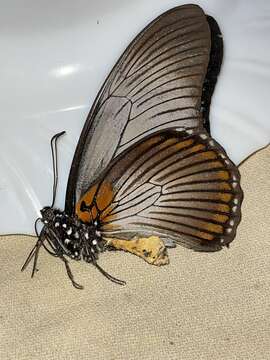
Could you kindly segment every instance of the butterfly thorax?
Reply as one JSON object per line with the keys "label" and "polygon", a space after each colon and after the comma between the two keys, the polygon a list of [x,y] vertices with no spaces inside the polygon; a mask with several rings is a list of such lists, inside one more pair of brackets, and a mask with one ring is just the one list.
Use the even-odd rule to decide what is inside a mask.
{"label": "butterfly thorax", "polygon": [[44,207],[41,211],[42,217],[42,221],[44,224],[44,233],[46,237],[51,244],[56,255],[65,255],[75,260],[83,260],[90,263],[98,259],[98,254],[104,250],[104,242],[101,237],[98,227],[98,223],[87,224],[83,223],[76,217],[70,216],[58,209],[48,207]]}

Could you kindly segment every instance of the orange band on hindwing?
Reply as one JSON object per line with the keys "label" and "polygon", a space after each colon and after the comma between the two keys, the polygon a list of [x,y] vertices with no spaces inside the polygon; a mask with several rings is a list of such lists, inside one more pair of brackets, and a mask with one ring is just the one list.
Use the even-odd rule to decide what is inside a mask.
{"label": "orange band on hindwing", "polygon": [[[111,184],[107,182],[103,182],[100,184],[96,184],[90,188],[78,202],[76,205],[76,213],[79,219],[86,223],[95,220],[99,215],[101,216],[102,211],[107,209],[112,202],[113,198],[113,192]],[[107,211],[104,212],[107,213]]]}

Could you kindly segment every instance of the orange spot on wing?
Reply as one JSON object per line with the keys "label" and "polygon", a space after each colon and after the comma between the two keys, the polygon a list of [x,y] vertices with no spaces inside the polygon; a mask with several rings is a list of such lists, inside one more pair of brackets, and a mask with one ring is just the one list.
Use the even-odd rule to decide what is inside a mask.
{"label": "orange spot on wing", "polygon": [[212,162],[208,162],[210,163],[206,164],[208,169],[214,168],[223,167],[223,164],[219,161],[214,161]]}
{"label": "orange spot on wing", "polygon": [[200,155],[204,161],[205,160],[216,159],[217,157],[216,153],[213,151],[207,151],[200,154]]}
{"label": "orange spot on wing", "polygon": [[114,196],[111,184],[106,182],[103,182],[100,187],[97,194],[96,199],[97,206],[100,211],[104,210],[107,207],[112,203],[113,197]]}
{"label": "orange spot on wing", "polygon": [[223,232],[223,226],[221,225],[206,221],[201,221],[197,220],[194,225],[200,229],[205,230],[210,232],[222,234]]}
{"label": "orange spot on wing", "polygon": [[81,206],[81,203],[84,201],[87,206],[91,206],[92,202],[93,203],[94,197],[96,193],[98,186],[98,184],[97,184],[93,186],[92,186],[88,192],[82,197],[76,205],[76,213],[79,219],[83,221],[84,222],[89,222],[97,217],[97,210],[95,206],[93,205],[92,209],[91,207],[91,212],[89,211],[82,211],[80,210]]}
{"label": "orange spot on wing", "polygon": [[96,219],[98,215],[98,211],[96,207],[97,206],[93,206],[91,210],[91,214],[93,219]]}
{"label": "orange spot on wing", "polygon": [[111,230],[112,228],[109,229],[109,227],[113,224],[109,224],[114,220],[115,220],[115,216],[111,215],[110,215],[106,217],[104,216],[103,215],[102,220],[103,224],[107,224],[104,226],[108,226],[108,230]]}
{"label": "orange spot on wing", "polygon": [[179,150],[183,148],[187,147],[193,144],[194,142],[194,140],[193,139],[189,139],[189,140],[179,142],[174,146]]}
{"label": "orange spot on wing", "polygon": [[80,208],[78,203],[76,206],[76,213],[79,219],[84,222],[89,222],[91,221],[91,217],[89,212],[82,212],[78,209]]}
{"label": "orange spot on wing", "polygon": [[199,145],[196,145],[191,148],[192,152],[197,152],[205,149],[205,145],[201,144],[197,144]]}
{"label": "orange spot on wing", "polygon": [[228,171],[221,171],[217,172],[217,175],[218,179],[224,180],[228,180],[230,176]]}
{"label": "orange spot on wing", "polygon": [[95,195],[97,190],[98,184],[97,184],[93,186],[92,186],[88,192],[82,197],[81,201],[83,201],[84,200],[87,205],[90,205],[93,201],[93,199]]}
{"label": "orange spot on wing", "polygon": [[229,202],[231,200],[232,196],[232,194],[226,193],[220,193],[219,196],[220,200],[224,201],[225,202]]}
{"label": "orange spot on wing", "polygon": [[228,221],[229,217],[226,215],[217,214],[213,214],[212,220],[214,220],[221,223],[226,223],[224,222]]}
{"label": "orange spot on wing", "polygon": [[[113,199],[113,192],[111,184],[104,182],[98,188],[99,184],[94,185],[79,201],[76,206],[76,213],[79,218],[84,222],[89,222],[97,218],[98,214],[105,209],[105,211],[101,214],[100,218],[102,219],[108,215],[112,209],[110,205]],[[84,200],[86,206],[91,208],[91,210],[81,211],[81,205]]]}
{"label": "orange spot on wing", "polygon": [[223,227],[220,225],[212,223],[208,223],[206,224],[202,227],[206,229],[204,230],[207,230],[211,232],[222,234],[223,232]]}
{"label": "orange spot on wing", "polygon": [[[205,149],[205,145],[201,144],[197,144],[186,150],[185,150],[187,154],[189,154],[196,153]],[[177,148],[179,149],[183,148],[182,144],[184,143],[180,143],[181,146]],[[189,144],[190,146],[193,142],[193,141]],[[185,147],[188,146],[188,145],[183,146]],[[178,143],[177,145],[179,145]]]}
{"label": "orange spot on wing", "polygon": [[78,203],[76,207],[76,213],[79,219],[83,221],[84,222],[91,222],[91,221],[96,219],[98,214],[98,212],[95,206],[91,207],[91,211],[80,211],[80,203]]}
{"label": "orange spot on wing", "polygon": [[218,187],[220,190],[231,190],[232,189],[230,185],[227,183],[223,182],[219,184]]}
{"label": "orange spot on wing", "polygon": [[144,148],[148,148],[152,146],[153,145],[154,145],[160,141],[161,141],[162,137],[160,136],[155,136],[155,137],[148,139],[145,143],[141,144],[141,147]]}
{"label": "orange spot on wing", "polygon": [[229,213],[227,212],[230,212],[230,207],[228,205],[224,204],[219,204],[217,208],[217,211]]}
{"label": "orange spot on wing", "polygon": [[197,232],[196,235],[197,236],[200,238],[205,239],[203,240],[208,240],[210,241],[214,239],[214,236],[211,234],[203,232]]}

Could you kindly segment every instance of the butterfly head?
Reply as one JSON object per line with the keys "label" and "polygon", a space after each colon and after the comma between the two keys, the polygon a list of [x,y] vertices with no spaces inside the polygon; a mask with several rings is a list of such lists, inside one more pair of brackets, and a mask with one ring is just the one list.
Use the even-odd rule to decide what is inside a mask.
{"label": "butterfly head", "polygon": [[51,207],[48,206],[44,207],[44,208],[40,210],[42,218],[41,217],[42,222],[46,224],[52,222],[55,217],[55,209],[54,209]]}

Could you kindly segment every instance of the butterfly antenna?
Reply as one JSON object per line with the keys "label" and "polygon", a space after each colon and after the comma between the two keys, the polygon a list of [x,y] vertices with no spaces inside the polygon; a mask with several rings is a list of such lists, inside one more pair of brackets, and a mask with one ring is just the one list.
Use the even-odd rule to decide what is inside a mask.
{"label": "butterfly antenna", "polygon": [[58,138],[65,134],[65,130],[61,132],[56,134],[51,138],[51,147],[53,166],[54,179],[53,186],[53,196],[52,203],[51,207],[53,207],[55,202],[57,186],[58,182],[58,170],[57,151],[57,142]]}
{"label": "butterfly antenna", "polygon": [[61,257],[60,255],[60,259],[64,262],[66,269],[67,274],[72,283],[73,286],[77,289],[78,289],[82,290],[84,287],[76,282],[74,279],[74,277],[71,270],[68,262],[66,258],[62,255]]}

